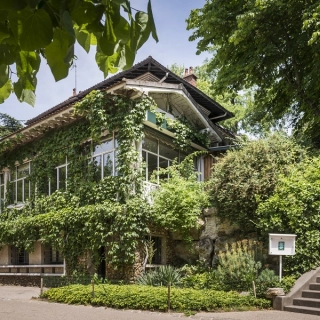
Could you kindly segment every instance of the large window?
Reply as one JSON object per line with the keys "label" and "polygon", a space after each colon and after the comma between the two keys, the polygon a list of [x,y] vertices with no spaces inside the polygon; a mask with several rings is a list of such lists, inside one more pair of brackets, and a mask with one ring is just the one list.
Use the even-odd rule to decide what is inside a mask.
{"label": "large window", "polygon": [[166,168],[171,165],[173,160],[176,159],[181,162],[187,155],[174,149],[171,145],[163,143],[157,139],[149,137],[147,137],[143,140],[142,149],[142,157],[146,164],[145,171],[145,181],[149,181],[153,172],[159,170],[159,168]]}
{"label": "large window", "polygon": [[47,246],[44,249],[44,264],[63,264],[63,257],[61,253],[53,247]]}
{"label": "large window", "polygon": [[29,253],[23,249],[18,248],[13,246],[11,246],[11,264],[14,265],[28,265],[29,263]]}
{"label": "large window", "polygon": [[100,144],[95,146],[93,151],[92,158],[92,163],[94,170],[95,180],[98,181],[102,179],[107,176],[116,175],[116,155],[117,141],[114,136],[110,136]]}
{"label": "large window", "polygon": [[5,188],[4,173],[0,173],[0,213],[1,213],[4,207],[5,197]]}
{"label": "large window", "polygon": [[23,202],[27,201],[30,197],[30,182],[28,178],[30,174],[31,170],[31,162],[28,162],[22,165],[18,166],[17,166],[12,170],[11,175],[11,185],[12,203],[16,203]]}
{"label": "large window", "polygon": [[54,173],[53,171],[52,176],[49,180],[49,188],[48,193],[49,195],[53,193],[54,191],[58,190],[65,191],[67,188],[67,180],[68,168],[67,157],[63,156],[65,157],[62,157],[58,164],[54,169]]}

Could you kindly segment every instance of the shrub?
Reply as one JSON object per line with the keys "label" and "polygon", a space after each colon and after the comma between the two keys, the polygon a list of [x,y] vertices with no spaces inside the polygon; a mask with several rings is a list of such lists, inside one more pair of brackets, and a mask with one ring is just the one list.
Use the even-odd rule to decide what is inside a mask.
{"label": "shrub", "polygon": [[256,242],[244,240],[226,246],[226,252],[219,252],[219,260],[217,270],[217,277],[221,285],[223,290],[236,290],[240,291],[245,290],[249,290],[252,286],[252,281],[257,278],[258,272],[262,265],[260,261],[255,261],[255,251],[253,248]]}
{"label": "shrub", "polygon": [[[167,311],[167,288],[163,287],[159,287],[132,285],[124,285],[120,286],[116,285],[100,284],[95,287],[95,294],[93,298],[91,294],[91,286],[74,285],[66,287],[48,289],[42,296],[52,301],[75,304],[88,304],[118,308],[123,308],[147,310],[154,310]],[[210,290],[198,290],[190,289],[172,288],[171,293],[171,309],[177,311],[214,311],[223,309],[232,310],[247,308],[270,308],[270,301],[263,299],[256,299],[251,296],[242,296],[235,292],[226,292]]]}
{"label": "shrub", "polygon": [[268,288],[277,287],[281,287],[280,283],[279,282],[279,277],[275,275],[274,271],[269,269],[263,269],[255,282],[256,284],[256,293],[257,297],[265,297]]}
{"label": "shrub", "polygon": [[161,266],[157,269],[153,271],[145,273],[139,278],[137,279],[137,283],[141,285],[162,286],[167,286],[169,283],[174,286],[179,284],[181,279],[181,275],[179,271],[173,267],[168,265],[164,266]]}

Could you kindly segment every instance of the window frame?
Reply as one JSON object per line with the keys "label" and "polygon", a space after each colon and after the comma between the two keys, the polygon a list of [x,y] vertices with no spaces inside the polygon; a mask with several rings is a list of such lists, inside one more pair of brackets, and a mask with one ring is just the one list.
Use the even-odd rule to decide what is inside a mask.
{"label": "window frame", "polygon": [[[31,196],[31,183],[30,181],[26,181],[29,177],[31,173],[31,162],[33,161],[28,161],[21,164],[22,165],[17,165],[14,167],[14,171],[11,171],[10,176],[11,191],[12,193],[14,188],[14,192],[12,195],[12,202],[13,204],[22,203],[26,202]],[[20,178],[18,176],[18,168],[27,164],[28,164],[28,175]],[[18,200],[18,184],[21,180],[22,182],[22,201]],[[28,195],[26,198],[25,192],[25,188],[26,182],[28,185]]]}

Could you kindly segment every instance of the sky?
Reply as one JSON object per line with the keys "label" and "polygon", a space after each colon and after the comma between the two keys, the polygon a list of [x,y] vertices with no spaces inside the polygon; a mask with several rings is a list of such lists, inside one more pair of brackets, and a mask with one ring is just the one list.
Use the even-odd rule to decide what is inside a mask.
{"label": "sky", "polygon": [[[186,20],[189,16],[191,9],[200,8],[204,6],[206,0],[151,0],[154,17],[159,40],[157,44],[151,36],[138,52],[134,64],[135,64],[151,56],[166,67],[176,63],[187,68],[191,66],[200,66],[209,55],[205,53],[200,55],[196,55],[196,41],[190,42],[187,38],[193,33],[186,30]],[[37,99],[34,107],[24,103],[20,103],[14,94],[2,104],[0,104],[0,112],[9,114],[19,120],[28,120],[49,109],[72,96],[73,88],[77,87],[77,92],[82,91],[104,80],[103,74],[98,68],[95,61],[95,47],[92,47],[88,55],[81,46],[77,46],[75,52],[78,58],[76,62],[77,77],[75,77],[75,69],[69,71],[69,76],[58,82],[55,81],[47,64],[42,61],[38,77],[38,82],[36,92]],[[131,0],[130,2],[132,7],[146,12],[148,0]]]}

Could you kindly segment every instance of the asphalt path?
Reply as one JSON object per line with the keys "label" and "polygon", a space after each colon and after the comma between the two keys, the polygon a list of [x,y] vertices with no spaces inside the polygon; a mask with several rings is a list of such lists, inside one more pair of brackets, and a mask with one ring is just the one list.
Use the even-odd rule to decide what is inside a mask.
{"label": "asphalt path", "polygon": [[318,316],[299,314],[272,310],[268,311],[232,312],[222,313],[200,313],[187,317],[183,314],[179,313],[163,313],[146,311],[128,310],[119,310],[101,307],[83,306],[67,305],[47,302],[36,299],[40,292],[39,288],[11,286],[0,286],[0,320],[94,320],[100,319],[115,320],[173,320],[177,318],[201,319],[206,320],[212,319],[229,320],[320,320]]}

